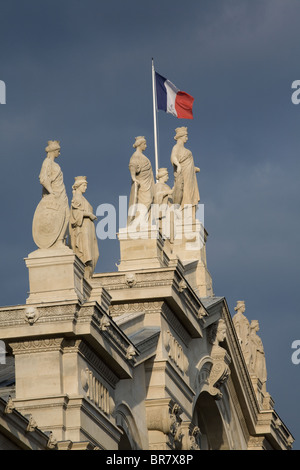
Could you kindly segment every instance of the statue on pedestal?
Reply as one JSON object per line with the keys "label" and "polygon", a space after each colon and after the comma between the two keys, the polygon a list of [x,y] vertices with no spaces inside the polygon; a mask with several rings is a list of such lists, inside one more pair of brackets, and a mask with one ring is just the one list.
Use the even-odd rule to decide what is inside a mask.
{"label": "statue on pedestal", "polygon": [[75,181],[72,187],[73,191],[73,196],[71,204],[69,230],[70,236],[70,245],[74,252],[85,265],[85,274],[87,278],[91,278],[96,266],[99,257],[99,253],[94,222],[97,218],[93,213],[93,209],[92,207],[83,195],[87,188],[87,181],[85,176],[80,176],[75,178]]}
{"label": "statue on pedestal", "polygon": [[36,209],[33,220],[32,232],[34,241],[39,248],[46,249],[53,247],[58,248],[65,246],[65,240],[68,226],[69,216],[69,211],[68,200],[63,180],[63,174],[60,167],[54,160],[60,155],[60,141],[48,141],[48,145],[46,148],[47,156],[43,162],[39,178],[41,184],[43,188],[42,198]]}
{"label": "statue on pedestal", "polygon": [[191,151],[185,148],[184,146],[188,139],[188,134],[187,127],[180,127],[175,129],[176,133],[174,139],[177,141],[172,150],[171,156],[171,160],[174,170],[174,177],[175,181],[173,197],[173,204],[180,204],[183,209],[185,205],[191,205],[193,209],[193,219],[195,220],[196,209],[200,199],[198,185],[196,175],[200,170],[199,168],[194,166],[194,159]]}
{"label": "statue on pedestal", "polygon": [[265,391],[267,376],[265,355],[263,345],[261,340],[257,333],[259,329],[259,322],[256,320],[252,320],[250,324],[244,314],[245,310],[245,301],[238,301],[235,309],[237,312],[233,318],[233,321],[241,347],[245,360],[247,366],[250,373],[255,375],[261,382]]}
{"label": "statue on pedestal", "polygon": [[247,366],[249,369],[251,359],[250,340],[249,341],[250,331],[250,326],[249,322],[244,313],[246,309],[244,301],[237,301],[237,304],[234,310],[237,312],[233,317],[233,321],[239,341],[245,360]]}
{"label": "statue on pedestal", "polygon": [[259,331],[259,322],[256,320],[252,320],[250,326],[250,340],[251,358],[251,362],[250,369],[258,378],[261,382],[265,390],[265,386],[266,388],[267,375],[265,355],[263,345],[261,338],[257,335],[257,331]]}
{"label": "statue on pedestal", "polygon": [[131,223],[135,219],[138,208],[137,205],[141,205],[145,213],[145,222],[149,221],[149,216],[154,197],[154,187],[155,185],[151,163],[147,157],[142,153],[147,147],[145,136],[137,136],[133,147],[136,149],[131,158],[129,164],[129,168],[131,176],[132,182],[129,203],[129,208],[128,223]]}

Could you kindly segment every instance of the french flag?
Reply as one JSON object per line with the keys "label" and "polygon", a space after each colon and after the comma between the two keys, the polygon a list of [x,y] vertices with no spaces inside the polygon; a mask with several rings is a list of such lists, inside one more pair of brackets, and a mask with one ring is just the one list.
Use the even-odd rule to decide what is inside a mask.
{"label": "french flag", "polygon": [[167,79],[155,72],[156,93],[157,99],[157,109],[162,110],[173,115],[178,118],[193,119],[193,115],[192,110],[194,99],[191,95],[179,90],[174,84]]}

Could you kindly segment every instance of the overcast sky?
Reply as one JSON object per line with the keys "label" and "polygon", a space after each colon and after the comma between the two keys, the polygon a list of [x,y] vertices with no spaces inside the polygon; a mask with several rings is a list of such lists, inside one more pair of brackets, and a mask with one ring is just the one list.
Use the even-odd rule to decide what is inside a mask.
{"label": "overcast sky", "polygon": [[[86,175],[89,184],[86,196],[95,209],[102,203],[118,205],[119,195],[129,196],[130,186],[129,161],[135,136],[145,135],[148,145],[146,153],[154,166],[151,60],[153,56],[157,72],[194,97],[194,121],[180,120],[162,112],[158,113],[159,136],[159,165],[169,168],[171,186],[173,182],[170,159],[175,127],[186,125],[189,130],[188,148],[193,152],[195,164],[201,168],[198,179],[201,200],[205,211],[205,226],[208,232],[207,257],[215,294],[226,297],[232,314],[237,300],[245,300],[247,318],[259,320],[261,337],[265,348],[268,373],[267,389],[275,401],[275,408],[296,439],[295,448],[300,448],[299,400],[300,366],[291,362],[291,342],[300,338],[299,285],[300,263],[299,249],[300,107],[291,103],[292,81],[300,79],[300,1],[294,0],[186,0],[143,1],[131,0],[0,0],[0,79],[6,83],[6,105],[0,105],[1,173],[1,282],[0,305],[25,304],[28,288],[28,273],[23,259],[36,248],[31,235],[32,217],[42,194],[38,178],[48,139],[61,140],[61,155],[59,159],[69,198],[75,175]],[[119,246],[116,240],[99,240],[100,255],[97,272],[115,271],[119,258]]]}

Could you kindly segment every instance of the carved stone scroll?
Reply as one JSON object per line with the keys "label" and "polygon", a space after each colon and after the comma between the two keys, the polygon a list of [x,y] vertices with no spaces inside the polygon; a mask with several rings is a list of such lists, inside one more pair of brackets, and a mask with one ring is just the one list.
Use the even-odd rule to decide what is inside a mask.
{"label": "carved stone scroll", "polygon": [[149,431],[159,431],[166,435],[168,442],[168,446],[172,449],[177,449],[181,448],[181,444],[183,435],[181,426],[182,422],[180,415],[182,414],[182,410],[179,405],[172,400],[168,402],[162,402],[158,401],[156,405],[147,407],[147,426]]}

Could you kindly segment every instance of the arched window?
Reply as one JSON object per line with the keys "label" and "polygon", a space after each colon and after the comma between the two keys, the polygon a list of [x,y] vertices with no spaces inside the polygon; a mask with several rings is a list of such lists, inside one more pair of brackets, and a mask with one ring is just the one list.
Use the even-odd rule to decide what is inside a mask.
{"label": "arched window", "polygon": [[219,411],[216,401],[208,392],[201,392],[195,406],[193,421],[200,429],[201,434],[200,439],[200,450],[229,450],[229,446],[227,437],[222,418]]}
{"label": "arched window", "polygon": [[139,433],[134,419],[131,411],[128,405],[124,403],[117,405],[115,414],[116,418],[116,423],[122,434],[119,444],[118,449],[121,450],[137,450],[142,449]]}

